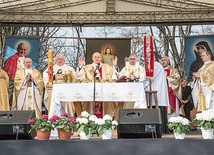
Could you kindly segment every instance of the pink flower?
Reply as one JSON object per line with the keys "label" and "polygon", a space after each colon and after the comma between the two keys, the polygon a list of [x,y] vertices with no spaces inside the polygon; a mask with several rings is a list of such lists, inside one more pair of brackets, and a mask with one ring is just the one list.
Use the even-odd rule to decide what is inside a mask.
{"label": "pink flower", "polygon": [[54,122],[60,119],[59,116],[56,115],[52,116],[49,120],[50,122]]}
{"label": "pink flower", "polygon": [[68,114],[64,112],[64,113],[61,114],[61,116],[68,117]]}
{"label": "pink flower", "polygon": [[75,123],[76,123],[76,118],[70,118],[70,122]]}
{"label": "pink flower", "polygon": [[30,119],[29,121],[28,119],[28,124],[34,124],[35,122],[35,120],[34,119]]}
{"label": "pink flower", "polygon": [[49,120],[48,119],[48,115],[43,114],[41,117],[43,119]]}

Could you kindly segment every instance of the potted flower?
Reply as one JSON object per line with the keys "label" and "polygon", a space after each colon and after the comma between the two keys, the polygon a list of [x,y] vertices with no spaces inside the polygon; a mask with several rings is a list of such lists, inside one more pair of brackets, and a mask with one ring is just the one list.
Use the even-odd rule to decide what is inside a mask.
{"label": "potted flower", "polygon": [[37,134],[37,138],[40,140],[48,140],[50,136],[50,131],[53,130],[53,127],[51,123],[48,119],[48,115],[42,115],[41,118],[35,118],[37,117],[28,120],[28,124],[30,124],[30,128],[31,128],[29,132],[31,132],[31,130],[36,130]]}
{"label": "potted flower", "polygon": [[79,131],[80,133],[80,139],[86,139],[86,140],[90,138],[90,134],[92,130],[93,132],[96,128],[95,120],[98,118],[94,115],[90,115],[88,112],[84,111],[83,111],[80,116],[76,118],[75,129],[75,131]]}
{"label": "potted flower", "polygon": [[57,116],[57,115],[52,116],[49,120],[52,124],[54,128],[58,130],[58,133],[59,139],[70,139],[71,133],[72,135],[72,130],[74,129],[74,125],[76,121],[76,119],[74,118],[69,118],[67,113],[62,113],[61,116]]}
{"label": "potted flower", "polygon": [[201,113],[197,113],[195,119],[193,121],[193,123],[199,124],[198,125],[201,129],[203,138],[206,139],[212,139],[213,137],[214,121],[214,111],[213,109],[209,109],[209,110],[202,111]]}
{"label": "potted flower", "polygon": [[101,135],[102,135],[102,138],[105,139],[111,139],[113,130],[117,129],[118,123],[115,119],[114,121],[113,119],[110,115],[106,114],[107,115],[104,115],[103,119],[97,119],[95,122],[96,125],[97,123],[97,127],[96,129],[98,136]]}
{"label": "potted flower", "polygon": [[183,139],[185,138],[185,134],[190,131],[190,121],[187,119],[179,116],[177,117],[170,117],[168,121],[168,125],[169,129],[173,131],[176,139]]}

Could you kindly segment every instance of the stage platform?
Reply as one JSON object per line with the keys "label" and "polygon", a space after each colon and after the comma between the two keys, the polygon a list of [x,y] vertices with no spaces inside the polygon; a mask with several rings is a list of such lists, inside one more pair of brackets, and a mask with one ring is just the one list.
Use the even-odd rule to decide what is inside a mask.
{"label": "stage platform", "polygon": [[95,135],[89,140],[80,140],[77,132],[72,136],[70,140],[60,140],[56,137],[51,137],[50,140],[45,141],[35,140],[0,140],[0,151],[2,155],[49,155],[111,155],[171,155],[214,155],[214,150],[213,148],[214,144],[214,140],[206,140],[202,139],[201,132],[198,130],[194,130],[186,135],[186,138],[183,140],[178,140],[174,139],[173,133],[165,134],[160,138],[150,138],[128,139],[117,139],[115,134],[111,140],[103,140]]}

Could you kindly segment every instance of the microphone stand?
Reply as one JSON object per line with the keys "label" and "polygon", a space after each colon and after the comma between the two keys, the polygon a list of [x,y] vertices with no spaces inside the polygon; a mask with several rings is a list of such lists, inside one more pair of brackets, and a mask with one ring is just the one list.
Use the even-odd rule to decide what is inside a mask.
{"label": "microphone stand", "polygon": [[98,65],[94,71],[94,81],[93,85],[94,83],[93,88],[93,110],[92,108],[93,114],[95,114],[95,100],[96,96],[95,98],[96,92],[96,77],[97,73],[96,72],[99,68],[100,64],[98,62]]}

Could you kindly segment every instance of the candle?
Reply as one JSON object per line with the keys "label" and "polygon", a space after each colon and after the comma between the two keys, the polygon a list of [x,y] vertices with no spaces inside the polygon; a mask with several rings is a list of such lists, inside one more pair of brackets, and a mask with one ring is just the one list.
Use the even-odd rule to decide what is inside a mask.
{"label": "candle", "polygon": [[54,51],[52,50],[48,50],[48,59],[53,59]]}
{"label": "candle", "polygon": [[136,77],[139,78],[140,76],[140,65],[138,60],[136,63],[136,71],[137,69],[136,73]]}
{"label": "candle", "polygon": [[51,85],[53,82],[53,59],[54,51],[52,50],[48,50],[48,81]]}
{"label": "candle", "polygon": [[127,61],[125,62],[126,66],[126,77],[129,78],[130,74],[130,66],[129,61]]}

